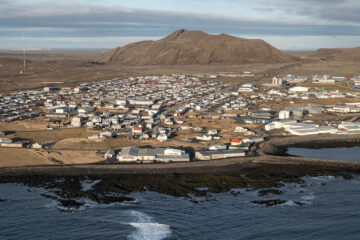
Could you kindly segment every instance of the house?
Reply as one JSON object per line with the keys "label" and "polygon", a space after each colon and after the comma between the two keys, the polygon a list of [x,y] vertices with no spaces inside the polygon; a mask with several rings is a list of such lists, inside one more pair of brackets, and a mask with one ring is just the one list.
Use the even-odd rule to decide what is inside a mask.
{"label": "house", "polygon": [[359,86],[360,84],[360,76],[354,76],[351,80],[354,82],[355,86]]}
{"label": "house", "polygon": [[216,144],[218,145],[214,145],[209,148],[209,150],[213,151],[220,150],[226,150],[227,149],[227,145],[225,144]]}
{"label": "house", "polygon": [[208,132],[208,135],[217,135],[218,134],[218,130],[214,129],[210,129]]}
{"label": "house", "polygon": [[75,127],[81,127],[81,123],[82,119],[81,117],[73,117],[71,123],[72,126]]}
{"label": "house", "polygon": [[292,111],[286,110],[281,110],[279,113],[279,119],[287,119],[291,117],[292,115]]}
{"label": "house", "polygon": [[44,147],[42,145],[38,143],[35,143],[31,145],[31,148],[36,149],[41,149]]}
{"label": "house", "polygon": [[210,141],[214,138],[210,135],[198,135],[200,136],[196,136],[197,141],[198,140],[205,141]]}
{"label": "house", "polygon": [[137,134],[141,134],[142,132],[142,128],[141,127],[133,126],[132,129],[132,133]]}
{"label": "house", "polygon": [[0,142],[1,144],[4,143],[12,143],[12,139],[6,138],[0,138]]}
{"label": "house", "polygon": [[236,139],[232,139],[231,142],[231,146],[249,147],[250,146],[254,143],[253,142],[248,140],[249,139],[244,139],[240,140]]}
{"label": "house", "polygon": [[157,140],[161,142],[164,142],[168,140],[168,136],[165,134],[160,134],[157,136]]}
{"label": "house", "polygon": [[234,146],[241,145],[242,141],[241,140],[233,139],[231,141],[231,145]]}
{"label": "house", "polygon": [[195,127],[192,129],[196,132],[200,132],[204,130],[204,128],[200,127]]}
{"label": "house", "polygon": [[164,123],[168,125],[174,125],[174,123],[172,119],[170,118],[165,118],[165,119]]}
{"label": "house", "polygon": [[236,133],[244,133],[248,131],[249,130],[245,128],[240,126],[237,126],[234,131]]}

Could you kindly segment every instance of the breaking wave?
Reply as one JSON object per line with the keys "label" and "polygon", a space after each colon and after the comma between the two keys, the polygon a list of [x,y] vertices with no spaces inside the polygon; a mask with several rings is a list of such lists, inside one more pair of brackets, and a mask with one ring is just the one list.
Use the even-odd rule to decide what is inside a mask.
{"label": "breaking wave", "polygon": [[170,226],[168,225],[157,223],[152,221],[152,217],[149,216],[141,212],[135,211],[130,211],[130,213],[132,217],[132,222],[128,223],[130,225],[137,229],[136,230],[136,231],[129,235],[127,239],[134,240],[159,240],[164,239],[170,236],[171,234]]}

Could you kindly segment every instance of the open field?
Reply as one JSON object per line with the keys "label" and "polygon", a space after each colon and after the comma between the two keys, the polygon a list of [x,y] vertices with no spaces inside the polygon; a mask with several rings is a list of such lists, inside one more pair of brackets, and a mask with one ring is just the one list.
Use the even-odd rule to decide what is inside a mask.
{"label": "open field", "polygon": [[[311,76],[315,74],[322,74],[337,75],[349,77],[360,74],[360,62],[323,61],[305,58],[301,61],[296,63],[262,64],[220,65],[184,65],[162,66],[121,66],[112,64],[100,65],[91,63],[98,55],[104,52],[104,50],[61,50],[35,51],[31,52],[27,57],[27,69],[26,74],[19,74],[23,68],[22,53],[18,51],[0,50],[0,92],[27,89],[41,88],[45,86],[66,86],[73,87],[83,82],[98,81],[111,78],[132,76],[149,75],[176,74],[193,74],[216,73],[241,73],[245,71],[249,71],[256,74],[260,74],[260,78],[256,77],[254,83],[270,83],[272,76],[289,74]],[[245,79],[223,79],[223,81],[230,81],[239,83],[243,83]]]}
{"label": "open field", "polygon": [[17,90],[41,88],[45,86],[66,86],[73,87],[83,82],[98,81],[118,77],[149,75],[176,74],[197,74],[220,73],[241,73],[245,71],[249,71],[257,74],[279,69],[290,64],[278,63],[280,64],[253,64],[231,65],[205,65],[149,66],[122,66],[110,64],[104,65],[90,63],[95,59],[97,55],[102,53],[105,50],[76,50],[72,51],[68,50],[60,51],[61,50],[33,51],[27,56],[27,69],[25,74],[19,74],[23,67],[23,63],[21,51],[0,50],[0,92],[4,92]]}
{"label": "open field", "polygon": [[296,66],[292,68],[286,69],[282,74],[290,74],[302,76],[311,76],[317,74],[323,75],[326,74],[332,76],[344,76],[350,78],[356,75],[360,75],[360,62],[356,61],[351,62],[343,61],[321,61],[315,60],[309,63],[305,63],[300,66]]}
{"label": "open field", "polygon": [[57,151],[35,150],[31,149],[14,149],[0,148],[0,167],[30,166],[33,165],[46,165],[69,164],[81,164],[98,162],[102,160],[102,156],[97,155],[95,151],[71,151],[67,150]]}
{"label": "open field", "polygon": [[86,138],[98,132],[98,131],[90,129],[84,128],[75,128],[73,129],[65,129],[49,131],[44,130],[42,131],[21,131],[8,135],[11,138],[15,138],[28,139],[33,141],[34,142],[38,142],[42,144],[51,143],[70,138]]}
{"label": "open field", "polygon": [[18,130],[25,131],[30,131],[45,130],[46,128],[47,123],[45,122],[43,117],[39,117],[32,119],[28,119],[20,121],[8,122],[4,122],[0,121],[0,127],[1,131],[20,131]]}

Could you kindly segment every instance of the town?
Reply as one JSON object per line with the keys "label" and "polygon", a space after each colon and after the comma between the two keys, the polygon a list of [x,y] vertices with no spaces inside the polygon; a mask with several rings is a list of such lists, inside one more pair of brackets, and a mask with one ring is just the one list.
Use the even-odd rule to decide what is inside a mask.
{"label": "town", "polygon": [[[90,160],[109,164],[122,163],[161,163],[208,160],[254,156],[261,143],[274,136],[332,134],[360,134],[360,124],[357,120],[360,116],[360,75],[350,79],[340,76],[331,77],[326,75],[302,76],[287,75],[270,79],[267,83],[256,84],[256,75],[249,71],[242,74],[216,74],[149,76],[110,79],[102,81],[83,83],[76,87],[46,87],[41,90],[27,90],[0,95],[0,148],[25,149],[42,156],[46,153],[55,152],[60,156],[62,151],[92,151],[96,156]],[[47,157],[55,163],[62,163],[54,154]],[[77,163],[75,155],[71,155],[73,163]]]}

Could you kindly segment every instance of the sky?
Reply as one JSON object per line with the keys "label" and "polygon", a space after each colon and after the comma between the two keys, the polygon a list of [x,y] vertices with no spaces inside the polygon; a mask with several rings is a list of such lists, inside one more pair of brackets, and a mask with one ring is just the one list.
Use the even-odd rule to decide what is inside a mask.
{"label": "sky", "polygon": [[27,48],[111,48],[137,41],[150,40],[157,40],[179,29],[194,30],[201,30],[211,34],[225,33],[239,37],[263,39],[278,48],[286,50],[312,50],[320,48],[353,47],[360,46],[360,0],[180,0],[55,0],[0,0],[0,48],[22,48],[22,36],[24,31],[26,37],[25,42]]}

